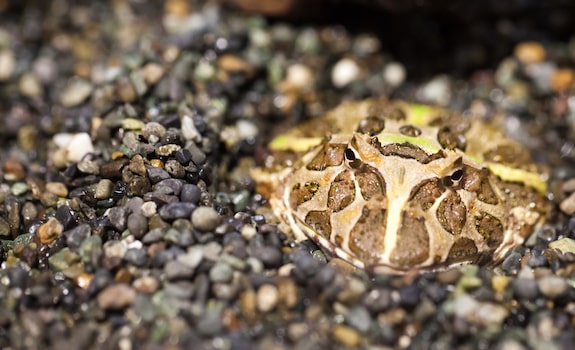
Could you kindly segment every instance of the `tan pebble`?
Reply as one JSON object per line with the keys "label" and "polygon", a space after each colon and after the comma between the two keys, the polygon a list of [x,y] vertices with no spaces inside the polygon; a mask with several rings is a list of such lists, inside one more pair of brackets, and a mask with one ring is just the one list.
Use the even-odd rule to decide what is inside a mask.
{"label": "tan pebble", "polygon": [[117,80],[116,87],[116,92],[121,101],[126,102],[131,102],[135,100],[137,96],[137,92],[128,77],[123,77]]}
{"label": "tan pebble", "polygon": [[151,160],[150,161],[150,165],[154,166],[155,167],[162,168],[164,167],[164,163],[159,159],[153,159]]}
{"label": "tan pebble", "polygon": [[112,193],[113,189],[115,185],[114,184],[111,180],[107,179],[103,179],[98,182],[94,194],[94,198],[97,199],[105,199],[110,197]]}
{"label": "tan pebble", "polygon": [[570,253],[575,254],[575,240],[568,238],[565,237],[553,242],[549,243],[550,248],[559,250],[561,253],[565,254]]}
{"label": "tan pebble", "polygon": [[181,146],[174,144],[167,144],[159,147],[158,146],[157,153],[158,155],[163,156],[169,156],[181,149]]}
{"label": "tan pebble", "polygon": [[256,312],[257,297],[255,292],[252,290],[247,290],[242,292],[240,296],[240,307],[243,315],[246,319],[251,320],[255,318]]}
{"label": "tan pebble", "polygon": [[144,161],[142,156],[138,154],[133,156],[130,162],[129,167],[130,171],[134,173],[142,176],[146,176],[147,174]]}
{"label": "tan pebble", "polygon": [[63,231],[63,226],[56,218],[52,217],[38,228],[37,234],[39,238],[41,243],[45,244],[49,244],[53,242]]}
{"label": "tan pebble", "polygon": [[4,162],[5,178],[10,181],[19,181],[25,178],[26,174],[25,170],[22,164],[17,160],[13,158],[9,158]]}
{"label": "tan pebble", "polygon": [[18,85],[20,93],[23,95],[31,98],[40,96],[42,92],[42,88],[39,81],[33,74],[29,73],[24,73],[21,77],[19,81],[19,85]]}
{"label": "tan pebble", "polygon": [[8,50],[0,50],[0,81],[5,81],[9,80],[12,76],[16,66],[16,60],[14,55],[12,51]]}
{"label": "tan pebble", "polygon": [[335,340],[347,347],[354,348],[360,345],[361,339],[361,335],[354,329],[350,327],[343,325],[337,324],[332,327],[332,333]]}
{"label": "tan pebble", "polygon": [[132,279],[132,277],[128,269],[124,268],[120,268],[116,273],[114,277],[115,282],[120,283],[130,283]]}
{"label": "tan pebble", "polygon": [[49,192],[63,198],[67,197],[68,193],[68,190],[64,184],[60,182],[50,182],[46,183],[45,189]]}
{"label": "tan pebble", "polygon": [[150,201],[142,204],[141,209],[142,215],[148,218],[152,217],[153,215],[157,213],[157,205],[155,202],[151,201]]}
{"label": "tan pebble", "polygon": [[575,192],[561,202],[559,206],[562,212],[563,210],[564,214],[571,215],[575,213]]}
{"label": "tan pebble", "polygon": [[281,84],[280,89],[286,91],[293,91],[308,90],[312,88],[315,81],[314,74],[312,70],[307,66],[302,64],[294,64],[287,68],[285,80]]}
{"label": "tan pebble", "polygon": [[285,277],[284,278],[280,278],[278,282],[279,298],[284,306],[290,309],[296,306],[299,300],[298,293],[298,289],[296,284],[291,277]]}
{"label": "tan pebble", "polygon": [[118,284],[107,287],[98,294],[97,301],[100,308],[106,310],[120,310],[132,304],[136,297],[136,291],[128,285],[124,284]]}
{"label": "tan pebble", "polygon": [[505,276],[494,275],[492,279],[491,284],[493,289],[496,293],[500,293],[504,292],[509,282],[509,279]]}
{"label": "tan pebble", "polygon": [[522,63],[527,64],[537,63],[543,61],[546,56],[546,52],[544,47],[540,43],[536,42],[522,42],[515,47],[514,54]]}
{"label": "tan pebble", "polygon": [[563,183],[561,186],[561,190],[564,192],[568,193],[575,192],[575,178],[571,178]]}
{"label": "tan pebble", "polygon": [[575,77],[575,70],[566,68],[564,69],[558,69],[554,71],[552,75],[550,84],[552,88],[555,92],[562,92],[569,89],[574,87]]}
{"label": "tan pebble", "polygon": [[221,69],[232,72],[236,72],[241,71],[246,72],[250,72],[254,69],[251,65],[239,57],[235,55],[229,54],[225,54],[220,57],[218,61],[218,65]]}
{"label": "tan pebble", "polygon": [[258,289],[257,294],[257,306],[258,310],[265,313],[273,310],[277,306],[279,293],[277,287],[273,285],[269,284],[264,284]]}
{"label": "tan pebble", "polygon": [[82,272],[84,273],[80,273],[76,278],[75,281],[78,286],[83,289],[88,289],[93,279],[93,274],[88,274],[90,273]]}
{"label": "tan pebble", "polygon": [[163,76],[165,71],[163,67],[160,65],[156,63],[148,63],[142,68],[142,72],[144,79],[145,80],[147,84],[152,85],[158,82]]}
{"label": "tan pebble", "polygon": [[153,293],[157,291],[160,285],[159,286],[159,281],[155,278],[151,276],[145,276],[137,279],[133,282],[133,286],[138,292],[147,293]]}
{"label": "tan pebble", "polygon": [[61,93],[59,98],[61,104],[65,107],[72,107],[78,105],[82,103],[89,97],[93,90],[93,86],[92,83],[86,80],[78,78],[72,78],[64,88]]}
{"label": "tan pebble", "polygon": [[165,2],[164,7],[164,11],[166,15],[183,16],[185,16],[189,14],[190,10],[188,2],[183,0],[169,0]]}
{"label": "tan pebble", "polygon": [[113,160],[117,160],[124,157],[126,155],[123,152],[119,151],[114,151],[111,155],[111,159]]}

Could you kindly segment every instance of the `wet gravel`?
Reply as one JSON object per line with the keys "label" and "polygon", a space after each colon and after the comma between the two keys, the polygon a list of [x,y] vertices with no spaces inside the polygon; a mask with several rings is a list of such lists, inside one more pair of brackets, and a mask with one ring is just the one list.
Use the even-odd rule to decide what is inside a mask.
{"label": "wet gravel", "polygon": [[[171,0],[164,3],[115,1],[111,3],[61,1],[23,6],[0,3],[0,306],[0,347],[10,349],[88,348],[263,349],[367,348],[371,349],[484,348],[515,349],[569,348],[575,341],[575,239],[574,198],[575,158],[575,35],[568,40],[519,42],[504,59],[462,78],[440,71],[412,77],[406,66],[385,49],[385,40],[411,40],[407,38],[381,38],[366,32],[350,33],[343,26],[290,24],[226,9],[213,2]],[[249,169],[261,163],[271,136],[300,121],[318,116],[343,100],[382,95],[441,105],[486,119],[502,111],[506,132],[527,145],[551,171],[549,199],[556,205],[550,220],[495,268],[469,266],[424,275],[386,276],[354,271],[337,259],[330,259],[310,241],[295,242],[273,216],[249,175]]]}

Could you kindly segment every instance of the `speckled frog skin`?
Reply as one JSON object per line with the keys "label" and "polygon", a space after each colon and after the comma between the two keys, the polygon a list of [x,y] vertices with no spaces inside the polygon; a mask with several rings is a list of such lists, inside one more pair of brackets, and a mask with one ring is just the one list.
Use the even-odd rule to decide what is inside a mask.
{"label": "speckled frog skin", "polygon": [[511,248],[521,243],[546,217],[549,207],[545,197],[547,176],[533,162],[528,151],[507,137],[493,126],[443,109],[397,101],[393,102],[381,99],[370,99],[362,101],[343,103],[322,117],[303,124],[274,139],[268,147],[272,153],[265,167],[253,171],[259,190],[267,196],[275,214],[289,226],[298,239],[311,238],[329,254],[335,255],[359,268],[366,268],[376,272],[403,273],[412,270],[436,270],[467,263],[495,264],[500,261]]}

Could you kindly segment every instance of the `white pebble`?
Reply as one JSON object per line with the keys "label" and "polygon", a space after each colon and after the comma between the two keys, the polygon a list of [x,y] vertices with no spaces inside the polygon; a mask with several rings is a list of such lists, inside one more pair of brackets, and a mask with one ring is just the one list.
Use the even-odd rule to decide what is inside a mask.
{"label": "white pebble", "polygon": [[251,122],[246,120],[240,120],[238,121],[237,122],[237,128],[240,139],[248,139],[253,138],[258,135],[258,130],[256,126]]}
{"label": "white pebble", "polygon": [[151,201],[142,203],[141,210],[142,215],[148,218],[156,214],[157,210],[157,205],[155,202]]}
{"label": "white pebble", "polygon": [[66,147],[67,157],[68,162],[77,162],[81,160],[86,154],[94,152],[94,148],[89,133],[78,133],[73,135],[70,141]]}
{"label": "white pebble", "polygon": [[286,72],[286,81],[290,87],[300,90],[302,89],[306,89],[313,85],[314,81],[314,76],[312,70],[308,66],[301,64],[296,64],[289,66]]}
{"label": "white pebble", "polygon": [[397,87],[403,83],[406,77],[406,72],[405,67],[401,64],[397,62],[391,62],[385,66],[383,73],[383,77],[386,82],[393,87]]}
{"label": "white pebble", "polygon": [[346,86],[355,80],[359,78],[361,70],[358,64],[353,60],[349,58],[344,58],[337,62],[333,67],[331,77],[333,85],[339,88],[345,87]]}
{"label": "white pebble", "polygon": [[425,101],[428,102],[445,106],[449,101],[451,97],[450,88],[451,83],[449,78],[445,75],[438,75],[431,80],[421,88],[420,92],[420,98]]}
{"label": "white pebble", "polygon": [[201,141],[201,135],[198,131],[193,121],[192,117],[186,115],[182,117],[181,122],[182,133],[183,137],[187,140],[191,140],[195,142],[197,142]]}
{"label": "white pebble", "polygon": [[79,162],[85,155],[89,153],[94,152],[94,147],[91,140],[89,133],[80,133],[72,134],[64,133],[60,133],[53,136],[53,141],[58,147],[64,151],[66,158],[67,162]]}

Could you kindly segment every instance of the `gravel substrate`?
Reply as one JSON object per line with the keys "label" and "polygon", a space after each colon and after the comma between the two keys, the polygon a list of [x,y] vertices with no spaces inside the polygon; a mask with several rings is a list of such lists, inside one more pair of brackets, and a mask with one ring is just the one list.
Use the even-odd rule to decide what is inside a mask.
{"label": "gravel substrate", "polygon": [[[409,68],[384,49],[386,40],[412,40],[403,38],[378,37],[367,32],[349,33],[343,26],[298,26],[222,8],[215,2],[173,0],[161,2],[118,1],[59,1],[0,4],[0,349],[330,349],[430,349],[568,349],[575,343],[575,35],[569,40],[522,41],[500,61],[460,79],[445,72],[411,77]],[[337,259],[330,259],[310,241],[295,242],[277,222],[249,176],[249,169],[262,163],[271,136],[302,120],[315,117],[342,101],[369,96],[387,96],[440,105],[487,119],[502,111],[507,132],[528,146],[551,173],[549,198],[556,205],[552,218],[494,269],[470,266],[424,275],[386,276],[354,271]]]}

